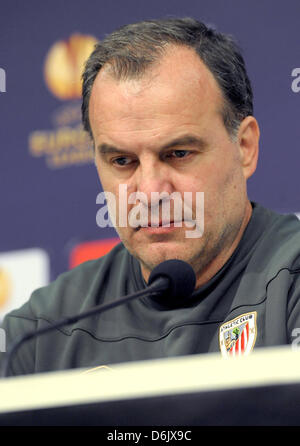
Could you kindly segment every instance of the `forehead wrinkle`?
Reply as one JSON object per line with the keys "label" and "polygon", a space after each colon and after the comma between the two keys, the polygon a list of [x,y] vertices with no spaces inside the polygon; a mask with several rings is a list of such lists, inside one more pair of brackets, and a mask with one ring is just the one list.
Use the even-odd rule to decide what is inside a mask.
{"label": "forehead wrinkle", "polygon": [[[183,84],[181,83],[189,84],[193,83],[195,87],[200,89],[199,93],[205,96],[210,92],[218,100],[222,102],[223,96],[219,86],[213,75],[198,55],[194,50],[185,46],[180,46],[174,45],[160,58],[154,66],[144,72],[140,78],[129,77],[125,79],[117,79],[110,73],[106,70],[99,72],[95,80],[94,85],[104,82],[108,86],[110,82],[113,85],[118,85],[123,88],[118,92],[120,95],[119,100],[128,100],[129,98],[136,99],[141,97],[142,101],[144,93],[151,89],[154,84],[162,87],[162,91],[170,92],[174,92],[174,85],[170,85],[170,74],[173,82]],[[183,69],[182,59],[185,61]]]}
{"label": "forehead wrinkle", "polygon": [[[193,125],[197,123],[189,121],[194,117],[190,110],[195,108],[200,118],[207,116],[207,112],[217,112],[222,118],[223,98],[218,85],[213,76],[196,54],[192,50],[185,48],[176,48],[175,52],[167,53],[153,69],[138,80],[116,81],[107,73],[101,80],[101,70],[96,78],[91,99],[95,106],[93,119],[90,115],[94,135],[100,140],[104,125],[105,133],[126,135],[126,131],[129,137],[136,135],[141,137],[149,132],[149,139],[153,141],[161,135],[161,126],[156,126],[160,120],[160,114],[162,121],[162,131],[171,116],[181,118],[180,125]],[[185,99],[180,102],[177,92],[177,82],[179,87],[193,84],[193,91],[185,91]],[[176,62],[183,56],[189,56],[186,64],[189,68],[184,71],[180,70],[180,66]],[[150,144],[146,141],[137,141],[139,147]],[[100,106],[106,110],[105,118],[99,111]],[[173,65],[178,69],[169,71]],[[154,87],[154,95],[151,88]],[[112,111],[109,110],[112,104]],[[170,84],[170,75],[172,80]]]}

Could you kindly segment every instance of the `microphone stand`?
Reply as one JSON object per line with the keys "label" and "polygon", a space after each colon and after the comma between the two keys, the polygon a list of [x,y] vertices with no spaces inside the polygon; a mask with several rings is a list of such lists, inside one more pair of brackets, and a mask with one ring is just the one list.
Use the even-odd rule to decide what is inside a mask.
{"label": "microphone stand", "polygon": [[68,317],[53,324],[34,331],[31,331],[24,335],[12,345],[4,358],[1,372],[0,373],[0,378],[4,378],[8,376],[9,367],[13,356],[22,344],[27,341],[38,336],[60,328],[63,326],[69,325],[87,317],[106,311],[136,298],[141,297],[147,294],[155,295],[167,290],[169,288],[170,280],[166,277],[161,276],[156,278],[151,285],[150,285],[145,289],[129,295],[120,298],[107,304],[101,304],[83,313]]}

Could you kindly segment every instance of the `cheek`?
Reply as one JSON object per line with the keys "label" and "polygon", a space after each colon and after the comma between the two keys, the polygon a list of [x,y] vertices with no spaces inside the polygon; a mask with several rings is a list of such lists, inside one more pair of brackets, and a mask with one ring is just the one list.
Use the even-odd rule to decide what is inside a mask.
{"label": "cheek", "polygon": [[211,224],[214,220],[218,221],[220,217],[221,221],[227,213],[231,213],[239,204],[242,194],[242,187],[240,170],[235,163],[230,165],[225,159],[222,163],[214,163],[204,166],[206,167],[199,172],[199,176],[193,183],[193,189],[204,193],[204,204],[205,220]]}
{"label": "cheek", "polygon": [[101,165],[99,161],[96,161],[96,167],[98,175],[103,191],[107,191],[111,192],[115,194],[118,189],[118,185],[116,181],[113,178],[111,174],[105,166]]}

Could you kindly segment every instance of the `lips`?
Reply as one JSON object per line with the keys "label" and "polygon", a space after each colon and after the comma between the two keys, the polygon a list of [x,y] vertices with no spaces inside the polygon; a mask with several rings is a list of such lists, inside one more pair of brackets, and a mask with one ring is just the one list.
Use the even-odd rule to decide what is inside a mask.
{"label": "lips", "polygon": [[[165,228],[167,229],[170,228],[174,228],[181,227],[182,225],[182,220],[176,220],[178,221],[170,220],[172,221],[167,220],[165,221],[161,220],[158,224],[154,224],[150,222],[147,223],[147,225],[141,225],[136,228],[137,230],[144,229],[150,229],[157,230]],[[175,227],[175,223],[180,223],[180,225],[176,226]]]}
{"label": "lips", "polygon": [[175,222],[173,221],[165,220],[167,221],[158,221],[160,222],[156,225],[157,224],[151,225],[151,222],[148,222],[148,227],[166,227],[171,225]]}

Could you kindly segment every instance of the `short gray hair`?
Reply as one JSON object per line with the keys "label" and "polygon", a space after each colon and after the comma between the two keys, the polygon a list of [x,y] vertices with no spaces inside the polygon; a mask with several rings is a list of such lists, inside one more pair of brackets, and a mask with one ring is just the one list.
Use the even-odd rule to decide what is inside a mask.
{"label": "short gray hair", "polygon": [[234,138],[241,122],[246,116],[253,114],[253,95],[250,81],[247,74],[244,60],[238,47],[231,36],[219,32],[192,18],[184,18],[180,19],[165,19],[144,21],[124,26],[110,34],[98,43],[87,61],[82,77],[83,81],[82,92],[82,120],[84,128],[93,139],[89,118],[89,103],[92,87],[98,73],[105,64],[109,64],[116,79],[137,78],[143,75],[148,67],[158,61],[168,44],[183,45],[194,49],[204,63],[214,76],[223,94],[224,102],[222,113],[224,124],[230,136]]}

